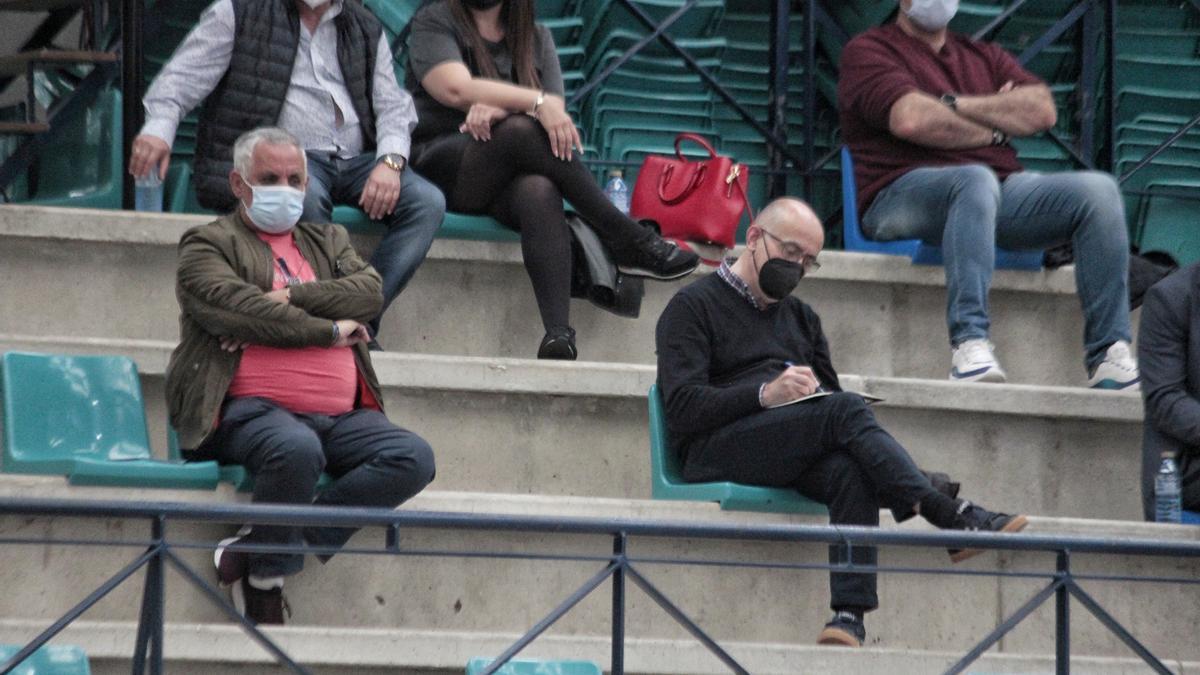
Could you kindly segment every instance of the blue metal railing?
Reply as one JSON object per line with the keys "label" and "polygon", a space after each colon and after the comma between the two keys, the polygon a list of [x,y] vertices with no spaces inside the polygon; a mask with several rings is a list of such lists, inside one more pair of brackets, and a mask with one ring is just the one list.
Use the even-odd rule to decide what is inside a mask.
{"label": "blue metal railing", "polygon": [[[381,527],[387,532],[380,547],[342,548],[341,554],[595,562],[602,567],[500,655],[486,672],[495,672],[608,579],[612,577],[612,673],[624,673],[626,581],[631,581],[735,673],[749,672],[641,572],[642,565],[707,566],[760,569],[835,570],[853,573],[925,574],[1049,580],[1046,585],[944,672],[960,673],[1044,602],[1056,598],[1056,673],[1070,672],[1070,600],[1072,596],[1157,673],[1169,673],[1165,666],[1080,585],[1081,581],[1151,582],[1184,585],[1200,584],[1200,579],[1106,574],[1074,574],[1071,567],[1072,557],[1084,554],[1200,558],[1200,542],[943,531],[919,532],[860,527],[783,524],[743,525],[705,524],[625,519],[541,517],[329,507],[0,498],[0,515],[147,520],[152,525],[149,539],[0,537],[0,545],[142,547],[146,549],[0,666],[0,675],[10,672],[23,660],[141,568],[147,569],[132,668],[134,674],[163,672],[164,565],[170,565],[293,673],[309,672],[267,636],[237,612],[207,580],[180,557],[176,551],[213,548],[216,544],[170,538],[171,523],[244,523],[325,527]],[[842,564],[761,562],[694,557],[655,557],[630,555],[627,542],[634,537],[825,544],[848,546],[966,548],[1056,553],[1055,569],[1042,572],[853,564],[850,554]],[[509,551],[420,549],[401,546],[401,529],[609,536],[614,539],[611,556]],[[244,550],[279,552],[334,553],[332,549],[311,546],[245,545]]]}

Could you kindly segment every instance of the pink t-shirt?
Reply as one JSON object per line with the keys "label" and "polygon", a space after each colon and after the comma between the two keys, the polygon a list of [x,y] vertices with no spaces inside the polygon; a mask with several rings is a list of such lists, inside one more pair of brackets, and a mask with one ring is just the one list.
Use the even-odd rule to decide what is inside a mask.
{"label": "pink t-shirt", "polygon": [[[245,349],[228,391],[230,397],[260,397],[272,400],[291,412],[339,415],[353,410],[357,389],[357,369],[352,349],[348,347],[277,348],[251,344]],[[292,234],[273,235],[257,232],[257,236],[270,246],[275,262],[273,289],[278,290],[294,284],[316,281],[315,273],[294,242]]]}

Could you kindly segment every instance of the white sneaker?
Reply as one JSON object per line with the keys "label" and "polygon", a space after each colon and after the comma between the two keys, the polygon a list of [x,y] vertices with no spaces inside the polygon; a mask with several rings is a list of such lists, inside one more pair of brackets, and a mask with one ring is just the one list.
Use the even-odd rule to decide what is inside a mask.
{"label": "white sneaker", "polygon": [[1090,375],[1088,382],[1089,387],[1099,389],[1135,391],[1140,391],[1140,375],[1138,365],[1130,350],[1130,345],[1124,341],[1118,341],[1110,345],[1103,360]]}
{"label": "white sneaker", "polygon": [[1000,366],[993,353],[993,346],[989,341],[982,339],[973,339],[961,343],[952,349],[952,368],[948,379],[955,381],[1002,383],[1006,381],[1006,375]]}

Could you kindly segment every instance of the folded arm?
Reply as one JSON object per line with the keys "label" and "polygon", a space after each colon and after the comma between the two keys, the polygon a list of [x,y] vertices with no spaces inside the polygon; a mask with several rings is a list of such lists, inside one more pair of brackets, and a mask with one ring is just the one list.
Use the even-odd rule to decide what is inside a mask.
{"label": "folded arm", "polygon": [[1014,87],[988,96],[961,96],[957,98],[956,108],[959,115],[977,124],[990,128],[997,128],[1011,136],[1022,137],[1039,133],[1053,127],[1057,119],[1056,107],[1050,89],[1044,83]]}
{"label": "folded arm", "polygon": [[990,145],[993,140],[992,128],[970,120],[956,113],[936,98],[928,94],[914,90],[902,96],[891,108],[888,123],[889,130],[894,136],[915,144],[940,149],[972,149]]}
{"label": "folded arm", "polygon": [[177,295],[182,311],[213,336],[266,346],[288,348],[315,346],[328,346],[333,343],[332,321],[314,317],[298,307],[271,299],[259,287],[240,278],[218,247],[191,231],[180,243],[177,279]]}
{"label": "folded arm", "polygon": [[363,323],[373,320],[382,310],[383,303],[381,278],[377,271],[359,257],[351,244],[347,233],[341,228],[333,228],[334,248],[337,252],[335,263],[338,278],[305,283],[290,288],[290,303],[311,316],[332,320],[350,319]]}

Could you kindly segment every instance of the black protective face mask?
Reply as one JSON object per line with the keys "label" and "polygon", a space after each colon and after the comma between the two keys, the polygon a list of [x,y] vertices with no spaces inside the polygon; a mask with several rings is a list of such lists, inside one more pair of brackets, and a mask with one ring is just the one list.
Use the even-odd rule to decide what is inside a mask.
{"label": "black protective face mask", "polygon": [[468,7],[478,10],[487,10],[503,2],[503,0],[463,0]]}
{"label": "black protective face mask", "polygon": [[763,265],[759,272],[759,285],[764,294],[771,299],[778,301],[790,295],[797,286],[804,274],[804,269],[802,264],[780,258],[769,258]]}

